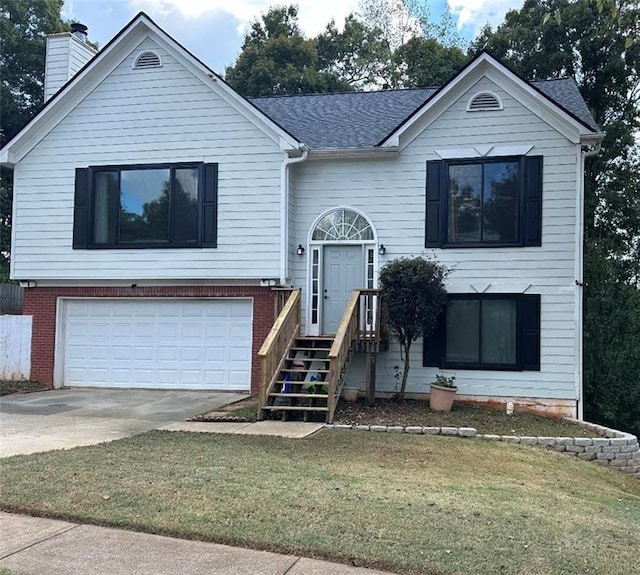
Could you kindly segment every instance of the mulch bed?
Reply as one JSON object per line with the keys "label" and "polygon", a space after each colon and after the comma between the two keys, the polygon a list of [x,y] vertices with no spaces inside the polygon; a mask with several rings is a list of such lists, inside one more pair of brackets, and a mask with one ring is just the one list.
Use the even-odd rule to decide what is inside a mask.
{"label": "mulch bed", "polygon": [[48,387],[37,382],[33,381],[21,381],[10,380],[6,381],[0,381],[0,396],[16,393],[28,393],[40,391],[45,391],[49,389]]}
{"label": "mulch bed", "polygon": [[336,411],[334,419],[336,423],[356,425],[429,426],[475,427],[479,433],[491,433],[509,435],[524,435],[590,437],[593,433],[569,422],[557,418],[545,417],[525,412],[517,412],[513,415],[507,415],[503,409],[473,404],[454,403],[452,411],[448,413],[436,412],[429,409],[427,400],[408,400],[377,399],[374,406],[368,408],[362,399],[352,404],[341,400]]}

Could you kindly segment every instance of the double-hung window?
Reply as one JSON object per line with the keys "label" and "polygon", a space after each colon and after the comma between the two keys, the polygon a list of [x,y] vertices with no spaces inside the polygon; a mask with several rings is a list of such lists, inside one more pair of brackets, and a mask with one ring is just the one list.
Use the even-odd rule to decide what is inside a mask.
{"label": "double-hung window", "polygon": [[540,296],[525,294],[450,294],[436,330],[425,340],[424,355],[424,365],[455,369],[507,370],[540,370]]}
{"label": "double-hung window", "polygon": [[216,247],[217,209],[217,164],[183,163],[128,166],[105,166],[76,169],[74,223],[74,248],[139,248],[162,247],[178,248],[191,247]]}
{"label": "double-hung window", "polygon": [[516,247],[541,245],[542,165],[542,156],[512,157],[430,161],[427,166],[426,247],[458,248],[463,247]]}

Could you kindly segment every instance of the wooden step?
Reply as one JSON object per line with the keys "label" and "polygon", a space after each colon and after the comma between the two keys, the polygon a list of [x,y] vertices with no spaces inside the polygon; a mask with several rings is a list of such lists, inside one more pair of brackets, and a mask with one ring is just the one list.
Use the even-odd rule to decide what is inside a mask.
{"label": "wooden step", "polygon": [[[289,360],[312,361],[316,361],[329,362],[331,358],[327,357],[307,356],[302,357],[293,355],[295,356],[289,356],[285,359]],[[291,347],[291,351],[301,351],[300,349],[292,348]]]}
{"label": "wooden step", "polygon": [[312,352],[321,351],[326,351],[328,354],[330,350],[328,347],[304,347],[296,345],[295,345],[291,347],[291,351],[314,351]]}
{"label": "wooden step", "polygon": [[303,374],[314,373],[329,373],[329,370],[319,369],[312,369],[314,368],[306,369],[285,368],[281,370],[283,372]]}
{"label": "wooden step", "polygon": [[328,411],[328,407],[324,407],[296,406],[274,405],[267,405],[261,408],[265,410],[282,411],[313,411],[317,412]]}
{"label": "wooden step", "polygon": [[269,397],[280,397],[316,399],[327,399],[329,394],[301,393],[295,393],[297,392],[290,393],[274,392],[269,393]]}

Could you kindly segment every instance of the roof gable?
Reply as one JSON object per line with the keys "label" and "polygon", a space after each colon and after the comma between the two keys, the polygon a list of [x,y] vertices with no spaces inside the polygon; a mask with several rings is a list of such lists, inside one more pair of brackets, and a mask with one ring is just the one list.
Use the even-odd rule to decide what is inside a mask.
{"label": "roof gable", "polygon": [[303,144],[273,120],[237,93],[217,75],[192,54],[155,24],[147,15],[141,12],[126,26],[92,59],[48,101],[28,125],[0,150],[0,164],[13,165],[23,157],[97,86],[139,45],[147,38],[151,38],[169,52],[182,64],[221,98],[244,116],[258,129],[265,133],[284,150],[292,150],[302,148]]}
{"label": "roof gable", "polygon": [[[377,144],[382,147],[394,147],[400,145],[404,147],[446,110],[452,99],[456,99],[483,76],[507,90],[518,98],[520,102],[532,112],[547,122],[571,142],[578,144],[582,135],[597,132],[595,125],[581,97],[582,107],[579,111],[588,122],[568,110],[549,96],[544,91],[520,77],[501,63],[487,52],[482,52],[452,78],[429,97],[412,115],[407,117]],[[556,89],[558,96],[568,95]]]}

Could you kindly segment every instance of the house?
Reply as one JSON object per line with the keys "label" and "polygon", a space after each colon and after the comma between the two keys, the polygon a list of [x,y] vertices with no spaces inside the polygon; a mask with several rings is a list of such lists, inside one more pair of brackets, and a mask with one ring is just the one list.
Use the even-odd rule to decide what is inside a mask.
{"label": "house", "polygon": [[[416,346],[407,392],[421,394],[438,371],[455,374],[461,397],[477,401],[511,401],[578,417],[582,407],[582,233],[584,156],[596,150],[602,136],[572,79],[529,82],[483,52],[441,88],[245,99],[141,12],[97,54],[86,43],[86,28],[77,24],[73,32],[48,38],[45,104],[40,113],[0,152],[0,163],[15,170],[12,276],[25,286],[24,311],[33,316],[32,377],[52,386],[108,386],[258,391],[263,377],[276,382],[288,368],[283,356],[299,336],[340,336],[339,364],[312,367],[323,377],[346,377],[352,385],[364,386],[366,354],[354,353],[353,341],[364,333],[378,339],[375,289],[380,266],[397,257],[425,254],[453,268],[447,284],[449,298],[440,331]],[[398,347],[383,352],[375,343],[377,390],[392,392]],[[365,309],[351,297],[355,288],[368,302]],[[274,306],[285,313],[274,327]],[[258,355],[267,335],[269,351]]]}

